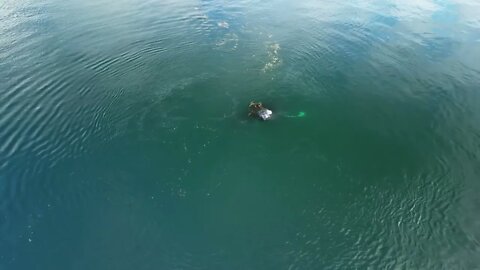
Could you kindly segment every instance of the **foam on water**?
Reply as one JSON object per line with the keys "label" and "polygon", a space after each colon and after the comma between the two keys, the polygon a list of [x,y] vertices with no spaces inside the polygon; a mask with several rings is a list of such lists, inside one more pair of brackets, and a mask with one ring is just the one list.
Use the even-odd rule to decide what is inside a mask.
{"label": "foam on water", "polygon": [[263,69],[264,72],[266,72],[273,69],[281,64],[281,60],[279,54],[280,49],[280,45],[278,43],[275,43],[267,45],[267,51],[268,57],[267,61],[268,61],[265,65]]}

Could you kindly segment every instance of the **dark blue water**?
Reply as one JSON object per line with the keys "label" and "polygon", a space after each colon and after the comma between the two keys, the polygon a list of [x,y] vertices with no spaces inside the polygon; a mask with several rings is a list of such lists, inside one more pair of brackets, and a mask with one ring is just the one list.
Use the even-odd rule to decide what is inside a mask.
{"label": "dark blue water", "polygon": [[[271,1],[153,1],[7,0],[0,3],[0,269],[358,269],[480,269],[480,91],[480,3],[476,1],[356,1],[344,2],[275,0]],[[249,101],[260,100],[275,113],[273,121],[263,122],[247,117]]]}

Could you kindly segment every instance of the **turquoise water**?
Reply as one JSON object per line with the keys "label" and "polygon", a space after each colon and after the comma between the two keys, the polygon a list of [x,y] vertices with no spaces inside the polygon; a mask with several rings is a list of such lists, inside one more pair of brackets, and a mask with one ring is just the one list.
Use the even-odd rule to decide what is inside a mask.
{"label": "turquoise water", "polygon": [[[443,1],[349,1],[345,2],[276,0],[269,1],[171,0],[154,1],[2,0],[0,10],[0,269],[391,269],[480,269],[480,260],[480,20],[480,2],[471,0]],[[250,100],[262,101],[276,116],[266,123],[247,117]],[[304,111],[305,117],[290,117]]]}

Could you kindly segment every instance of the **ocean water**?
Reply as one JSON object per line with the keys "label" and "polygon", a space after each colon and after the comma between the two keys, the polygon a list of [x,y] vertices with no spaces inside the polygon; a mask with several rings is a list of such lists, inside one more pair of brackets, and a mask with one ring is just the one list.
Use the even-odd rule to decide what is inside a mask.
{"label": "ocean water", "polygon": [[[1,0],[0,5],[0,270],[63,269],[244,269],[480,269],[480,2],[473,0],[366,1],[220,0],[65,0]],[[274,119],[264,122],[247,116],[250,100],[262,101],[274,114]]]}

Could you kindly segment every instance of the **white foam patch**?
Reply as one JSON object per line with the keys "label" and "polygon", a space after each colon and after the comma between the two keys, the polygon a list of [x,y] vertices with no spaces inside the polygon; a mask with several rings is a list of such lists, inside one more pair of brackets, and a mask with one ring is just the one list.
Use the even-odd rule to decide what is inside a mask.
{"label": "white foam patch", "polygon": [[265,65],[263,69],[264,72],[266,72],[273,69],[281,64],[281,60],[279,56],[280,46],[278,43],[274,43],[267,46],[268,61]]}
{"label": "white foam patch", "polygon": [[224,21],[220,21],[222,22],[218,22],[217,25],[221,28],[223,28],[228,29],[229,27],[229,26],[228,22]]}

